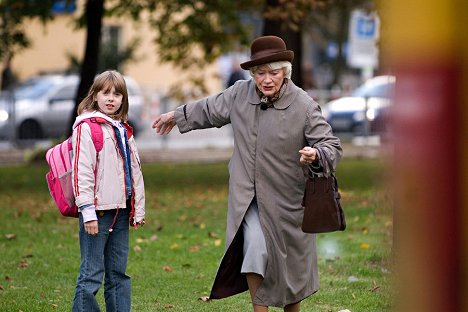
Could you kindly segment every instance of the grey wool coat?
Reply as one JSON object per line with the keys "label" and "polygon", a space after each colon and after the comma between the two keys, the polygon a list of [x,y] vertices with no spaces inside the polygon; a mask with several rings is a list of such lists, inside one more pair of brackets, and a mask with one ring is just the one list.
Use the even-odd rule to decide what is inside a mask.
{"label": "grey wool coat", "polygon": [[175,112],[176,123],[181,133],[203,128],[218,127],[231,123],[234,136],[234,151],[229,163],[229,195],[225,253],[219,267],[209,298],[218,299],[230,296],[248,290],[245,276],[240,273],[243,257],[243,236],[241,227],[242,221],[252,199],[256,196],[261,224],[267,247],[268,257],[264,279],[257,291],[253,302],[259,305],[283,307],[300,301],[317,291],[319,287],[315,235],[303,233],[301,229],[303,214],[302,202],[308,168],[299,162],[300,157],[299,150],[306,146],[320,147],[336,165],[341,157],[342,151],[339,139],[333,136],[331,128],[322,116],[319,105],[304,91],[289,81],[282,97],[274,103],[274,107],[262,111],[259,97],[255,89],[255,82],[251,79],[238,81],[234,85],[222,92],[177,108]]}

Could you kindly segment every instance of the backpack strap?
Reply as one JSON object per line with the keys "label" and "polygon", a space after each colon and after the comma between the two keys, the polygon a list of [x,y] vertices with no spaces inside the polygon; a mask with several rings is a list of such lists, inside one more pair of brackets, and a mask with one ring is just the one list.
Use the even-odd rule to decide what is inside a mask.
{"label": "backpack strap", "polygon": [[102,150],[104,141],[103,134],[103,132],[100,124],[103,123],[107,123],[107,122],[104,118],[96,117],[92,117],[90,118],[85,119],[81,122],[84,122],[88,124],[91,130],[92,138],[95,148],[98,153]]}

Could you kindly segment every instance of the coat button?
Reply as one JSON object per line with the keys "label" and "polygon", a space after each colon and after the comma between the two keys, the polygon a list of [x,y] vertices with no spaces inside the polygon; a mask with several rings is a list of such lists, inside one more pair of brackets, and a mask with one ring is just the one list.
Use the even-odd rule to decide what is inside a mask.
{"label": "coat button", "polygon": [[99,216],[102,217],[104,216],[104,211],[99,211]]}

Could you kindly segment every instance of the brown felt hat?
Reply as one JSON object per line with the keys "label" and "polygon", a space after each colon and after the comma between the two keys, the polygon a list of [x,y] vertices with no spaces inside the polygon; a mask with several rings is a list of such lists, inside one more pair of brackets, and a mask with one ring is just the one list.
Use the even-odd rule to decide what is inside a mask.
{"label": "brown felt hat", "polygon": [[241,68],[247,70],[255,66],[266,64],[279,61],[287,61],[292,62],[294,56],[294,52],[286,49],[286,45],[284,41],[280,38],[276,36],[264,36],[256,38],[252,43],[251,48],[251,60],[240,64]]}

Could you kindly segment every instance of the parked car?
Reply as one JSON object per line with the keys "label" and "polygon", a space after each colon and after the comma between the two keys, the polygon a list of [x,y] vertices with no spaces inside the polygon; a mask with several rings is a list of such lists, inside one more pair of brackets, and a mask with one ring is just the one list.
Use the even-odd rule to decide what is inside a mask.
{"label": "parked car", "polygon": [[324,105],[323,110],[323,114],[335,132],[351,132],[357,134],[364,134],[367,130],[370,133],[382,133],[386,131],[388,126],[389,112],[390,105],[393,99],[395,83],[395,77],[387,75],[385,76],[377,76],[369,79],[359,87],[353,91],[351,95],[333,100]]}
{"label": "parked car", "polygon": [[[41,75],[28,80],[13,89],[12,93],[14,101],[14,116],[11,107],[12,105],[8,103],[7,97],[3,96],[3,102],[0,98],[0,137],[7,138],[13,136],[11,131],[15,131],[16,138],[21,139],[30,139],[57,138],[66,134],[70,123],[70,119],[74,105],[74,100],[80,78],[76,75]],[[136,82],[131,77],[125,77],[129,94],[129,122],[134,128],[136,135],[142,127],[142,115],[144,99],[142,92]]]}

